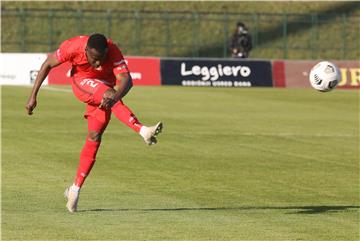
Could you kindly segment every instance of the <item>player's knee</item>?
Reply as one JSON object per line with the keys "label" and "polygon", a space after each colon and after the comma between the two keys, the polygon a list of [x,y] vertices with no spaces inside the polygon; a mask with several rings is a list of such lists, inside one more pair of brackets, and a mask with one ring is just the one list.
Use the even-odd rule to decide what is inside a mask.
{"label": "player's knee", "polygon": [[101,141],[102,133],[95,131],[89,131],[88,136],[87,135],[88,140],[92,141],[97,142]]}

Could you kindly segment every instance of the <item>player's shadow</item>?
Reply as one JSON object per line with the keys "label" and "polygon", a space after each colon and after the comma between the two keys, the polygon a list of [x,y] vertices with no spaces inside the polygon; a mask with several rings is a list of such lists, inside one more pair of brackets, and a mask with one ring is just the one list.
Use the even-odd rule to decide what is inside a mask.
{"label": "player's shadow", "polygon": [[335,206],[327,206],[321,205],[323,206],[283,206],[285,207],[279,206],[255,206],[233,207],[211,207],[185,208],[187,207],[181,208],[123,208],[119,209],[107,208],[102,208],[83,210],[79,210],[79,212],[175,212],[198,211],[242,211],[255,210],[253,211],[260,210],[287,210],[286,214],[317,214],[333,212],[346,212],[357,211],[360,207],[360,206],[343,206],[339,205]]}

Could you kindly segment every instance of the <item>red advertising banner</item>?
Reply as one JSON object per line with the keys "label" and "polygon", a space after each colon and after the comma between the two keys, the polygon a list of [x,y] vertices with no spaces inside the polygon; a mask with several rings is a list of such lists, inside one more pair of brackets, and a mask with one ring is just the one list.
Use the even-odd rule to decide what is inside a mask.
{"label": "red advertising banner", "polygon": [[[134,85],[161,85],[160,68],[160,59],[152,57],[125,57],[127,63],[130,70]],[[68,63],[64,63],[59,66],[52,69],[48,76],[48,82],[50,85],[53,84],[63,85],[70,84],[71,79],[67,74],[72,66]]]}
{"label": "red advertising banner", "polygon": [[[309,74],[312,67],[321,60],[314,61],[298,60],[279,60],[273,62],[273,72],[274,86],[278,87],[301,88],[311,88],[309,81]],[[360,61],[335,61],[329,60],[338,66],[341,72],[342,79],[336,88],[355,89],[360,89]]]}
{"label": "red advertising banner", "polygon": [[280,61],[273,61],[272,64],[273,83],[273,86],[276,87],[286,87],[286,82],[285,69],[285,65],[284,61],[278,60]]}
{"label": "red advertising banner", "polygon": [[130,70],[134,85],[161,85],[160,64],[160,58],[148,57],[125,57],[126,60],[128,65],[129,70]]}

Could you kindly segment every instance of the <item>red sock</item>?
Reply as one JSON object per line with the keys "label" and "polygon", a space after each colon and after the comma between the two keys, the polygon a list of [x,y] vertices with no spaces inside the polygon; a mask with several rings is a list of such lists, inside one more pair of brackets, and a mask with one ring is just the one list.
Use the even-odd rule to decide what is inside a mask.
{"label": "red sock", "polygon": [[81,187],[83,184],[87,175],[89,174],[95,162],[96,155],[99,147],[100,146],[100,142],[89,141],[87,138],[85,145],[84,145],[80,155],[80,160],[79,164],[75,181],[75,185],[79,187]]}
{"label": "red sock", "polygon": [[139,132],[142,126],[142,125],[138,120],[134,114],[132,112],[127,106],[122,103],[124,102],[119,101],[111,109],[113,114],[121,121],[134,130],[134,131]]}

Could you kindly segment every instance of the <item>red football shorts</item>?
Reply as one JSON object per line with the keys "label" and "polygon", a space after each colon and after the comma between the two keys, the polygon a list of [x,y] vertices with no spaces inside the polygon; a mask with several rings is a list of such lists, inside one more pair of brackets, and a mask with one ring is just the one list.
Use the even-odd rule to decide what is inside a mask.
{"label": "red football shorts", "polygon": [[96,118],[97,122],[96,126],[92,128],[93,130],[103,128],[98,125],[103,125],[105,129],[107,124],[110,120],[111,114],[111,110],[106,110],[98,108],[102,100],[104,92],[112,87],[107,85],[101,81],[97,79],[93,79],[87,78],[88,79],[72,80],[72,86],[73,92],[78,99],[83,102],[87,104],[86,111],[84,115],[85,118],[92,117]]}

